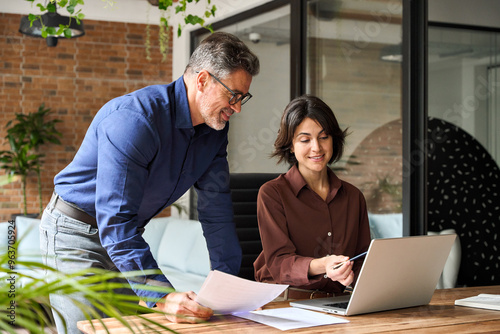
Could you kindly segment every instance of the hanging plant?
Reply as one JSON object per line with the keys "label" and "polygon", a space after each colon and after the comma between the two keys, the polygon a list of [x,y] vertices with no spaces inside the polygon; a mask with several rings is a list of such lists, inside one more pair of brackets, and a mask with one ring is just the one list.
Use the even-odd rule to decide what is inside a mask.
{"label": "hanging plant", "polygon": [[[211,4],[211,0],[206,0],[206,5],[204,13],[201,18],[199,15],[188,14],[188,9],[200,2],[200,0],[179,0],[175,8],[175,15],[182,14],[184,24],[179,23],[177,29],[177,36],[180,37],[184,26],[189,24],[194,25],[198,24],[213,33],[213,29],[210,24],[206,24],[206,18],[215,17],[216,6]],[[158,6],[159,10],[161,11],[161,15],[159,29],[159,42],[160,52],[162,55],[162,61],[167,60],[170,28],[169,22],[171,17],[174,4],[172,0],[148,0],[148,2],[154,6]],[[146,54],[150,56],[150,50],[151,44],[149,40],[149,23],[146,29]]]}
{"label": "hanging plant", "polygon": [[[72,38],[70,26],[74,19],[80,25],[80,21],[84,19],[83,8],[85,5],[84,0],[25,0],[31,3],[40,9],[40,14],[29,14],[30,27],[38,20],[41,25],[41,37],[45,38],[53,36],[63,36],[67,38]],[[169,22],[173,12],[175,9],[174,15],[182,15],[183,23],[179,23],[177,27],[177,36],[180,37],[183,29],[186,25],[199,25],[213,32],[211,25],[206,23],[207,19],[215,16],[216,6],[211,4],[211,0],[204,0],[206,3],[204,12],[202,16],[190,14],[189,10],[199,3],[201,0],[180,0],[174,4],[174,0],[147,0],[152,6],[157,6],[161,13],[159,25],[159,46],[163,61],[167,60],[170,28]],[[65,8],[69,15],[68,24],[59,24],[59,27],[50,27],[45,25],[41,15],[48,13],[56,13],[56,11]],[[149,24],[146,25],[146,40],[145,44],[146,50],[146,58],[151,61],[151,43],[150,39],[151,33]],[[105,3],[105,7],[111,7],[115,4],[116,0],[101,0]],[[149,16],[149,11],[145,14]]]}
{"label": "hanging plant", "polygon": [[169,34],[170,28],[169,30],[168,20],[164,17],[162,12],[162,16],[160,20],[159,33],[159,40],[160,52],[162,55],[162,62],[166,61],[168,53],[168,46],[170,38],[169,39]]}

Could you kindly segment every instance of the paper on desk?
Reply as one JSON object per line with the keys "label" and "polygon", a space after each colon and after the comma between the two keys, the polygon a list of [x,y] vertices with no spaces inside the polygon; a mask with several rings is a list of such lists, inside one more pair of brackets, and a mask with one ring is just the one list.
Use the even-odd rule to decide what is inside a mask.
{"label": "paper on desk", "polygon": [[248,280],[215,270],[210,272],[203,284],[197,296],[196,301],[202,305],[209,307],[216,313],[221,314],[228,314],[236,312],[244,312],[256,310],[279,296],[289,285],[262,283]]}
{"label": "paper on desk", "polygon": [[500,310],[500,294],[479,294],[479,295],[462,299],[455,300],[455,305],[471,307],[488,309],[495,310]]}
{"label": "paper on desk", "polygon": [[264,324],[282,330],[286,330],[309,327],[343,323],[347,323],[350,321],[344,319],[321,313],[298,308],[292,307],[287,308],[267,309],[266,310],[238,313],[234,313],[234,315],[240,317]]}

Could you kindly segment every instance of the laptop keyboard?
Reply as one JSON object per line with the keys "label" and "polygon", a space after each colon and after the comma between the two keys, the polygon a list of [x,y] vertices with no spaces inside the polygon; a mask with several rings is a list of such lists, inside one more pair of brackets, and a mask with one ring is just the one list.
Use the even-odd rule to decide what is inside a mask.
{"label": "laptop keyboard", "polygon": [[348,303],[349,302],[338,302],[340,303],[335,303],[323,304],[326,306],[339,308],[343,309],[347,309]]}

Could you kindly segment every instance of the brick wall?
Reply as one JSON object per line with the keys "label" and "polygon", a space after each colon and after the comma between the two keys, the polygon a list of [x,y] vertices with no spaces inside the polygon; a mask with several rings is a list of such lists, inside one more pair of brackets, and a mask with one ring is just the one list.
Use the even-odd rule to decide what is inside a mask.
{"label": "brick wall", "polygon": [[[92,118],[104,103],[113,98],[148,85],[172,82],[171,41],[169,46],[170,52],[167,60],[163,63],[158,44],[157,27],[151,27],[151,61],[147,61],[145,47],[146,25],[137,24],[84,20],[85,36],[75,39],[61,39],[56,47],[47,47],[45,39],[25,36],[18,32],[21,15],[0,13],[0,150],[10,149],[4,138],[6,134],[5,125],[17,113],[35,112],[42,103],[53,111],[53,117],[63,120],[56,128],[63,134],[62,145],[47,145],[42,149],[46,156],[42,172],[42,184],[43,206],[47,204],[53,190],[53,177],[71,161],[81,143]],[[6,221],[14,214],[22,212],[22,194],[20,182],[14,182],[0,188],[0,221]],[[29,213],[38,213],[38,193],[35,175],[28,177],[27,192]],[[170,214],[167,208],[162,215]],[[5,171],[0,171],[0,175],[4,175]]]}
{"label": "brick wall", "polygon": [[381,214],[388,213],[400,213],[402,210],[402,193],[403,171],[402,146],[402,119],[397,119],[381,126],[375,129],[367,136],[362,140],[353,152],[349,159],[359,164],[347,164],[344,171],[338,173],[340,178],[357,186],[364,194],[367,204],[368,212]]}

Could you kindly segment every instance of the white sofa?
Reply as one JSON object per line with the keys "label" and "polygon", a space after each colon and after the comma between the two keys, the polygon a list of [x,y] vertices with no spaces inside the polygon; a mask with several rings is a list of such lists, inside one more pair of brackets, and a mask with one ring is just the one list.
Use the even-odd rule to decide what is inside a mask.
{"label": "white sofa", "polygon": [[205,239],[202,230],[200,222],[192,220],[182,219],[170,217],[152,219],[150,223],[146,226],[143,236],[150,246],[152,253],[160,268],[172,284],[177,291],[193,291],[198,293],[202,285],[210,270],[210,263],[208,251]]}
{"label": "white sofa", "polygon": [[[41,262],[39,235],[39,220],[37,219],[22,217],[16,218],[17,234],[17,239],[22,241],[15,251],[19,260]],[[2,222],[0,225],[0,253],[4,253],[7,251],[9,243],[8,234],[12,228],[13,224],[9,222]],[[11,241],[10,245],[15,246]]]}
{"label": "white sofa", "polygon": [[[206,243],[202,232],[201,225],[198,221],[168,217],[163,218],[154,218],[146,227],[143,236],[150,246],[151,250],[161,269],[177,291],[193,291],[198,292],[210,270],[210,262]],[[40,220],[21,216],[16,218],[17,234],[20,241],[17,250],[17,255],[19,260],[42,262],[40,251],[39,230]],[[1,222],[0,227],[0,254],[5,253],[8,247],[7,233],[9,222]],[[30,269],[19,267],[14,270],[27,272],[38,277],[42,275],[42,271],[37,271]],[[18,284],[24,284],[22,279]]]}
{"label": "white sofa", "polygon": [[[16,217],[17,235],[17,239],[20,241],[18,245],[11,243],[14,241],[9,242],[8,235],[9,231],[12,228],[13,224],[9,222],[4,222],[0,223],[0,254],[3,254],[10,250],[9,257],[10,259],[12,254],[16,256],[15,260],[16,264],[15,268],[10,270],[15,273],[21,273],[35,277],[41,277],[43,274],[43,270],[38,270],[19,265],[18,262],[25,261],[42,263],[42,260],[40,252],[39,231],[39,220],[25,217]],[[22,277],[16,281],[16,284],[22,286],[29,279]]]}

